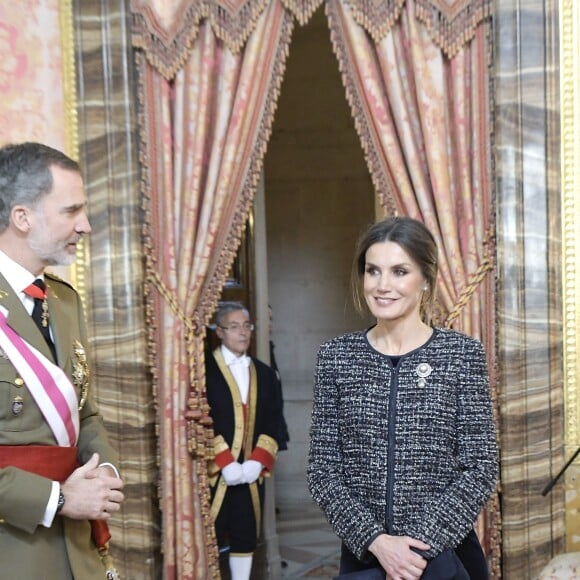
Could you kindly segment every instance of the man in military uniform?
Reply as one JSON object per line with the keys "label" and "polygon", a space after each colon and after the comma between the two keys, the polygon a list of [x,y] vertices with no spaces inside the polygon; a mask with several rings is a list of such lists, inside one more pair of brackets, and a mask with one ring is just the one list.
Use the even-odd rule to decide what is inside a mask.
{"label": "man in military uniform", "polygon": [[229,564],[232,580],[246,580],[250,578],[253,556],[259,535],[264,497],[264,479],[273,469],[278,447],[275,437],[277,425],[277,406],[275,400],[275,375],[272,369],[254,357],[247,356],[253,326],[250,322],[248,312],[241,303],[223,302],[216,313],[216,333],[222,345],[206,356],[206,389],[215,435],[214,445],[215,457],[209,469],[212,497],[211,513],[215,520],[216,534],[220,550],[229,549]]}
{"label": "man in military uniform", "polygon": [[81,236],[90,233],[83,182],[78,164],[57,150],[37,143],[24,143],[0,148],[0,559],[3,577],[52,580],[102,580],[107,576],[102,560],[108,536],[106,521],[121,507],[123,483],[116,470],[117,455],[108,443],[102,421],[91,400],[88,362],[85,350],[87,339],[79,295],[69,284],[44,271],[48,265],[72,265]]}

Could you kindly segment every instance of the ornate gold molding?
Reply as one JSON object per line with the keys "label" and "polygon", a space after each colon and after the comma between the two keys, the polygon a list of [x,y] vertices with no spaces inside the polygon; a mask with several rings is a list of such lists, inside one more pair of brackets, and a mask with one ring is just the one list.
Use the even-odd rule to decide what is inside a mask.
{"label": "ornate gold molding", "polygon": [[[560,108],[562,232],[563,349],[565,413],[565,454],[568,458],[580,444],[579,423],[580,412],[578,394],[580,371],[580,356],[578,350],[580,343],[580,268],[576,265],[580,256],[580,224],[576,221],[580,211],[580,175],[576,170],[580,163],[580,3],[576,0],[559,0],[560,29]],[[568,551],[578,551],[580,544],[577,540],[580,530],[578,520],[579,506],[576,480],[580,469],[572,464],[566,474],[566,542]]]}
{"label": "ornate gold molding", "polygon": [[[61,35],[62,72],[63,76],[64,121],[65,125],[65,153],[74,159],[78,160],[79,151],[78,134],[78,121],[75,54],[74,29],[72,0],[59,0],[59,12]],[[89,261],[88,244],[81,242],[77,249],[77,259],[70,269],[70,279],[79,292],[85,304],[86,287],[85,280],[85,266]]]}
{"label": "ornate gold molding", "polygon": [[580,224],[575,220],[580,211],[580,179],[576,173],[576,167],[580,167],[580,125],[579,121],[580,87],[580,4],[575,0],[560,0],[560,74],[561,128],[561,189],[562,201],[563,311],[564,369],[566,418],[566,443],[571,446],[580,444],[578,435],[579,415],[577,392],[580,364],[578,349],[580,342],[580,268],[575,264],[580,257]]}

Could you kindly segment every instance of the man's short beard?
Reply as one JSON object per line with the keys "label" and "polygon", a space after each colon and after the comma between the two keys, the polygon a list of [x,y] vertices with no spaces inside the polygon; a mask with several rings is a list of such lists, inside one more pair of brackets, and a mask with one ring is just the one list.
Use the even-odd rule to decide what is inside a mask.
{"label": "man's short beard", "polygon": [[76,261],[76,254],[69,254],[63,249],[56,251],[47,251],[47,248],[41,244],[37,244],[35,239],[33,237],[28,240],[30,248],[37,257],[47,266],[70,266]]}

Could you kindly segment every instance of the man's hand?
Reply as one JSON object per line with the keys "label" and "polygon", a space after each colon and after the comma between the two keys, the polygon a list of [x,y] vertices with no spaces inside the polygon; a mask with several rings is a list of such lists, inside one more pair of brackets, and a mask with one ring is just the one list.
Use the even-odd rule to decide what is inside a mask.
{"label": "man's hand", "polygon": [[263,464],[255,460],[250,459],[245,461],[242,465],[242,467],[244,478],[243,482],[250,484],[256,481],[260,475],[263,469]]}
{"label": "man's hand", "polygon": [[380,564],[387,573],[387,578],[397,580],[401,579],[410,580],[416,580],[420,579],[428,561],[410,548],[416,548],[420,550],[428,550],[430,546],[419,540],[414,539],[407,536],[392,536],[385,534],[381,534],[369,545],[369,551],[376,556]]}
{"label": "man's hand", "polygon": [[96,452],[87,463],[75,470],[61,486],[61,490],[65,498],[65,502],[60,515],[75,519],[105,520],[111,518],[111,513],[120,510],[120,504],[125,498],[121,491],[124,485],[122,480],[115,475],[111,476],[109,467],[99,467],[99,457]]}
{"label": "man's hand", "polygon": [[227,485],[230,486],[238,485],[245,482],[243,480],[243,475],[242,466],[239,462],[235,461],[222,468],[222,475]]}

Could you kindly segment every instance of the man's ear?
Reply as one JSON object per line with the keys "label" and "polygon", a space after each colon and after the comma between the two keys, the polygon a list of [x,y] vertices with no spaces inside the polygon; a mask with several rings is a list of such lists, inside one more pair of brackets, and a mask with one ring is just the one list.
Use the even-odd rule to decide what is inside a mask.
{"label": "man's ear", "polygon": [[223,341],[224,333],[222,328],[218,326],[217,325],[215,330],[217,337],[221,340],[219,341]]}
{"label": "man's ear", "polygon": [[30,229],[31,224],[30,221],[30,213],[31,211],[29,207],[22,205],[15,205],[11,211],[11,221],[18,230],[23,233],[27,233]]}

